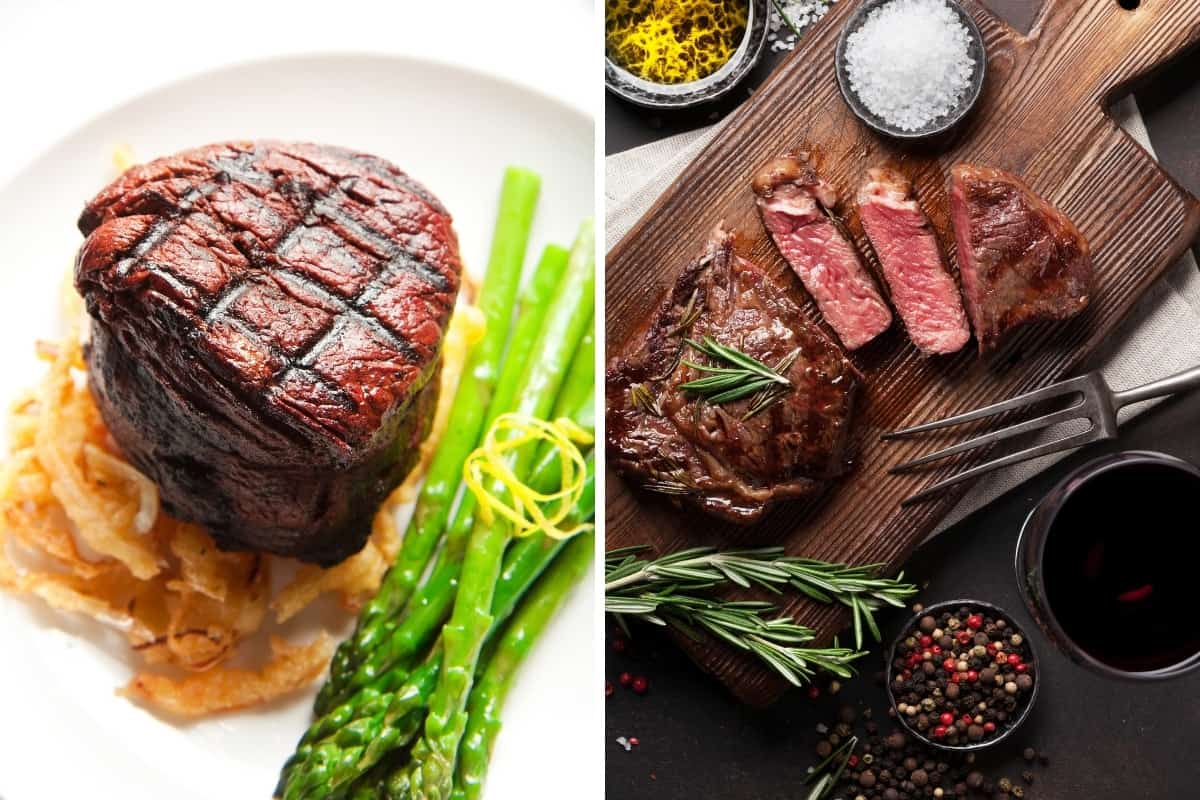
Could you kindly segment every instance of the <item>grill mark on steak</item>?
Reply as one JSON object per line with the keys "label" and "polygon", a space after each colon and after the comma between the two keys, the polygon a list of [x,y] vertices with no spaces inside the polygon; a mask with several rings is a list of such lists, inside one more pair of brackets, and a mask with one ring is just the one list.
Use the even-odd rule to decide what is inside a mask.
{"label": "grill mark on steak", "polygon": [[[845,453],[860,378],[839,347],[804,317],[786,289],[760,267],[734,254],[734,236],[718,227],[702,255],[686,266],[649,324],[643,339],[610,360],[606,373],[606,430],[610,462],[620,474],[643,488],[661,493],[741,525],[759,520],[772,501],[813,495],[847,468]],[[708,335],[767,364],[778,364],[795,351],[799,354],[785,372],[794,389],[756,415],[746,416],[754,397],[715,406],[678,388],[702,374],[686,364],[684,337],[699,339]]]}
{"label": "grill mark on steak", "polygon": [[240,172],[253,158],[253,153],[245,153],[234,159],[215,162],[220,170],[212,180],[197,187],[190,188],[172,207],[172,214],[156,223],[134,247],[130,258],[118,264],[118,274],[124,276],[152,254],[154,249],[158,246],[178,229],[192,212],[196,202],[217,190],[229,177],[228,169]]}
{"label": "grill mark on steak", "polygon": [[[300,369],[311,372],[314,364],[326,347],[344,334],[351,320],[357,321],[385,340],[412,363],[420,363],[420,358],[413,345],[390,329],[369,311],[366,304],[382,290],[378,284],[387,277],[389,267],[385,266],[380,275],[360,291],[358,295],[348,303],[302,274],[291,271],[276,272],[296,288],[316,296],[335,310],[330,324],[323,333],[313,340],[309,347],[297,355],[289,356],[270,342],[262,341],[257,332],[243,326],[251,337],[280,356],[286,363],[274,373],[281,379],[287,372]],[[227,319],[229,306],[250,287],[251,279],[246,279],[227,288],[205,316],[205,321],[210,325]],[[344,390],[313,372],[312,378],[325,384],[331,392],[344,396]],[[281,256],[286,257],[286,248],[281,248]]]}
{"label": "grill mark on steak", "polygon": [[315,214],[337,224],[352,233],[362,241],[371,243],[372,247],[387,254],[389,260],[384,266],[384,272],[395,268],[402,267],[417,274],[443,292],[447,287],[446,277],[430,267],[422,261],[414,257],[411,252],[402,251],[388,238],[344,214],[337,205],[319,198],[312,208]]}
{"label": "grill mark on steak", "polygon": [[892,324],[891,312],[842,226],[832,213],[838,202],[835,190],[817,174],[810,153],[802,153],[777,158],[765,165],[754,178],[752,184],[763,223],[779,251],[816,302],[825,320],[848,349],[855,350],[872,341]]}
{"label": "grill mark on steak", "polygon": [[966,304],[982,355],[993,352],[1012,329],[1031,321],[1063,321],[1081,312],[1089,303],[1094,281],[1089,245],[1071,221],[1061,211],[1034,193],[1019,177],[1002,170],[959,163],[951,169],[950,207]]}
{"label": "grill mark on steak", "polygon": [[95,322],[88,360],[92,390],[114,437],[133,463],[160,484],[164,505],[179,517],[206,525],[222,547],[250,547],[329,564],[361,548],[378,504],[413,466],[436,400],[441,339],[457,293],[460,262],[449,216],[434,196],[391,164],[342,149],[255,141],[202,147],[132,168],[89,203],[79,220],[86,238],[77,260],[76,283]]}
{"label": "grill mark on steak", "polygon": [[[348,303],[326,291],[308,276],[291,269],[285,272],[311,292],[338,306],[338,316],[352,316],[415,364],[421,361],[412,344],[372,313],[368,304],[379,294],[390,270],[409,270],[440,292],[449,289],[447,277],[385,236],[343,212],[337,202],[348,198],[343,187],[357,179],[341,176],[340,182],[322,190],[292,177],[279,183],[279,192],[292,201],[298,212],[294,222],[284,231],[272,253],[278,259],[269,261],[260,248],[248,247],[240,235],[231,241],[257,270],[274,269],[297,245],[300,236],[323,220],[334,223],[337,231],[351,234],[345,238],[351,245],[364,246],[388,258],[377,277],[366,284]],[[203,288],[151,260],[156,250],[197,212],[197,205],[233,180],[267,189],[275,182],[252,168],[263,159],[258,147],[231,158],[217,156],[209,162],[216,171],[213,178],[182,193],[170,216],[158,220],[118,265],[118,276],[127,277],[135,268],[142,268],[155,278],[171,285],[181,296],[189,296],[189,289],[202,292]],[[310,370],[323,348],[346,328],[332,325],[299,360],[290,358],[268,341],[255,342],[287,362],[275,372],[277,379],[296,369]],[[202,316],[207,324],[222,323],[224,310],[243,290],[250,277],[231,283]],[[314,372],[310,379],[324,383],[330,393],[345,399],[345,391]],[[312,158],[296,157],[300,161],[333,178],[331,171]],[[429,205],[440,208],[440,204],[424,189],[412,193]],[[242,324],[238,328],[251,339],[259,339],[253,330]],[[357,162],[377,167],[382,161],[372,158]],[[409,190],[418,184],[406,177],[402,187]],[[340,445],[351,448],[352,444],[338,437]]]}
{"label": "grill mark on steak", "polygon": [[947,268],[931,224],[914,195],[912,184],[902,173],[887,167],[869,169],[857,198],[862,225],[879,260],[894,305],[904,324],[910,339],[924,353],[933,355],[955,353],[970,339],[970,331],[957,284]]}

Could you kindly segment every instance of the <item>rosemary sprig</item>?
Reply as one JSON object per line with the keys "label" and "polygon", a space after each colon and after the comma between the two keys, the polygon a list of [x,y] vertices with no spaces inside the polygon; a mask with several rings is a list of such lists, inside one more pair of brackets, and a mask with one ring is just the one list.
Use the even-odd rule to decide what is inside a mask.
{"label": "rosemary sprig", "polygon": [[[751,418],[783,398],[792,388],[790,381],[786,386],[772,384],[756,394],[752,400],[749,408],[742,418],[743,421]],[[781,374],[786,373],[791,367],[800,354],[800,348],[796,348],[776,365],[775,370]]]}
{"label": "rosemary sprig", "polygon": [[631,403],[640,409],[645,413],[655,416],[662,417],[662,412],[657,398],[644,383],[632,383],[629,389]]}
{"label": "rosemary sprig", "polygon": [[612,551],[606,555],[606,604],[610,595],[636,595],[643,592],[660,593],[669,590],[685,593],[706,590],[728,582],[746,588],[757,586],[776,592],[789,585],[820,603],[841,603],[851,610],[856,649],[862,647],[864,626],[878,642],[881,637],[874,613],[885,606],[903,607],[906,599],[916,594],[917,586],[903,581],[903,573],[894,578],[879,577],[880,564],[853,566],[785,555],[781,547],[766,548],[719,551],[713,548],[693,548],[651,560],[640,558],[639,553],[645,548],[626,548]]}
{"label": "rosemary sprig", "polygon": [[805,786],[816,780],[805,800],[823,800],[833,791],[847,766],[858,742],[857,736],[852,736],[840,745],[817,765],[810,770],[804,782]]}
{"label": "rosemary sprig", "polygon": [[678,322],[675,328],[668,332],[668,336],[674,336],[687,331],[699,318],[703,309],[697,305],[698,289],[694,289],[687,303],[681,312]]}
{"label": "rosemary sprig", "polygon": [[841,677],[849,677],[855,673],[849,663],[865,653],[841,647],[817,648],[802,646],[816,638],[812,630],[785,617],[767,617],[774,609],[773,604],[757,601],[719,601],[675,591],[669,588],[659,592],[647,592],[636,595],[606,595],[606,611],[617,616],[623,625],[626,617],[635,616],[653,624],[673,627],[693,638],[699,638],[701,631],[706,631],[738,648],[752,653],[778,672],[793,685],[799,686],[811,681],[817,668]]}
{"label": "rosemary sprig", "polygon": [[787,27],[798,37],[802,36],[802,31],[796,27],[796,26],[785,12],[780,0],[772,0],[774,6],[780,17]]}
{"label": "rosemary sprig", "polygon": [[688,484],[683,481],[668,477],[657,477],[646,480],[641,487],[647,491],[655,492],[661,494],[681,496],[691,494],[693,490]]}
{"label": "rosemary sprig", "polygon": [[[753,405],[757,408],[756,413],[778,399],[794,386],[782,373],[792,365],[799,354],[799,348],[792,352],[773,368],[738,350],[721,344],[708,335],[700,342],[689,338],[685,340],[688,345],[706,355],[715,362],[726,366],[706,365],[684,360],[686,365],[707,374],[706,376],[680,385],[682,391],[700,396],[713,404],[724,404],[755,395],[762,395]],[[765,398],[770,398],[770,402],[762,403]]]}

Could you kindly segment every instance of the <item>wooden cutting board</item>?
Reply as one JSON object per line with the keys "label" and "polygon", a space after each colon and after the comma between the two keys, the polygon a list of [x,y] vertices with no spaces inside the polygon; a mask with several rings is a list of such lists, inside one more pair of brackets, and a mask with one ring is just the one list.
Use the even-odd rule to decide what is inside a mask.
{"label": "wooden cutting board", "polygon": [[[635,491],[611,472],[607,480],[607,546],[649,544],[662,553],[698,544],[747,545],[783,544],[789,553],[853,563],[883,562],[895,571],[956,503],[966,486],[928,503],[901,509],[901,499],[954,471],[955,463],[917,475],[890,476],[888,468],[947,443],[938,437],[902,443],[880,443],[881,432],[1014,396],[1069,374],[1108,337],[1146,289],[1185,252],[1200,231],[1200,204],[1159,168],[1150,156],[1106,115],[1102,109],[1135,81],[1200,39],[1200,0],[1144,0],[1131,12],[1114,0],[1048,0],[1029,35],[1019,34],[973,0],[963,2],[984,33],[990,63],[984,93],[974,113],[945,142],[909,147],[878,137],[854,118],[838,92],[833,68],[836,37],[858,2],[842,0],[803,39],[800,47],[744,105],[607,257],[607,352],[611,357],[642,332],[645,322],[682,267],[700,252],[708,234],[721,219],[741,232],[739,252],[787,277],[802,297],[803,289],[771,245],[753,203],[750,180],[757,167],[772,157],[803,146],[819,152],[822,173],[845,198],[852,198],[865,169],[891,158],[911,177],[951,259],[955,249],[945,210],[948,167],[959,161],[1011,169],[1072,218],[1092,245],[1098,289],[1087,311],[1068,323],[1029,326],[1013,336],[988,364],[977,359],[973,343],[956,356],[927,360],[908,342],[900,324],[851,357],[867,378],[867,399],[854,433],[855,462],[849,475],[815,501],[780,505],[756,527],[740,528],[676,508],[663,498]],[[679,639],[691,656],[746,702],[759,706],[775,701],[787,684],[726,645]],[[823,644],[848,622],[840,609],[792,598],[784,610],[818,631]],[[843,215],[863,254],[870,254],[852,203],[843,203]],[[804,311],[819,319],[811,300]]]}

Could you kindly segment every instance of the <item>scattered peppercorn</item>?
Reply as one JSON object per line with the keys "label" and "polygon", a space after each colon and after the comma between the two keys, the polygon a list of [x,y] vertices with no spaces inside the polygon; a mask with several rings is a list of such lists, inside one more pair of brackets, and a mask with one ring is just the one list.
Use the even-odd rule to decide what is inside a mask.
{"label": "scattered peppercorn", "polygon": [[605,697],[611,696],[614,692],[614,687],[612,683],[606,680],[605,685]]}
{"label": "scattered peppercorn", "polygon": [[631,687],[633,691],[639,694],[644,694],[648,688],[648,683],[645,677],[641,676],[638,676],[632,679]]}
{"label": "scattered peppercorn", "polygon": [[621,672],[618,678],[618,681],[622,687],[627,687],[631,685],[633,679],[631,674],[627,672]]}
{"label": "scattered peppercorn", "polygon": [[[830,773],[841,770],[840,778],[826,796],[857,800],[982,800],[1024,798],[1025,789],[1008,778],[989,780],[976,765],[976,753],[948,754],[934,751],[920,740],[895,731],[883,736],[875,734],[860,737],[854,723],[840,722],[835,725],[817,725],[818,733],[825,737],[816,746],[817,757],[823,761],[836,752],[838,743],[857,736],[855,749],[832,761],[826,768]],[[1032,773],[1022,773],[1026,785],[1032,785]],[[839,714],[839,720],[850,717],[844,707]]]}

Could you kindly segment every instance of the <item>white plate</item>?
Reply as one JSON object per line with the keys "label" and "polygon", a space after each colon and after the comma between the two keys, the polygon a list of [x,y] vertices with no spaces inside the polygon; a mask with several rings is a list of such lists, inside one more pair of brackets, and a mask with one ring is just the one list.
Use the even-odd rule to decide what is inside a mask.
{"label": "white plate", "polygon": [[[527,165],[544,175],[543,191],[530,248],[531,261],[548,241],[569,244],[581,219],[593,213],[593,127],[591,119],[536,92],[465,70],[404,58],[347,55],[288,58],[233,67],[179,82],[127,103],[92,121],[29,165],[0,191],[0,356],[5,367],[0,392],[4,405],[42,373],[31,352],[35,337],[57,335],[57,293],[81,237],[73,224],[85,201],[112,178],[111,153],[115,144],[128,142],[140,160],[223,139],[268,137],[338,144],[387,157],[432,189],[453,213],[465,262],[476,275],[485,267],[502,168],[510,164]],[[136,666],[119,637],[98,635],[92,622],[60,616],[35,602],[0,595],[0,796],[5,800],[56,800],[60,798],[268,799],[281,765],[307,723],[312,691],[268,707],[192,723],[169,722],[113,694]],[[599,795],[599,691],[594,665],[593,582],[577,589],[532,654],[510,696],[487,787],[488,798],[558,797],[566,786]]]}

